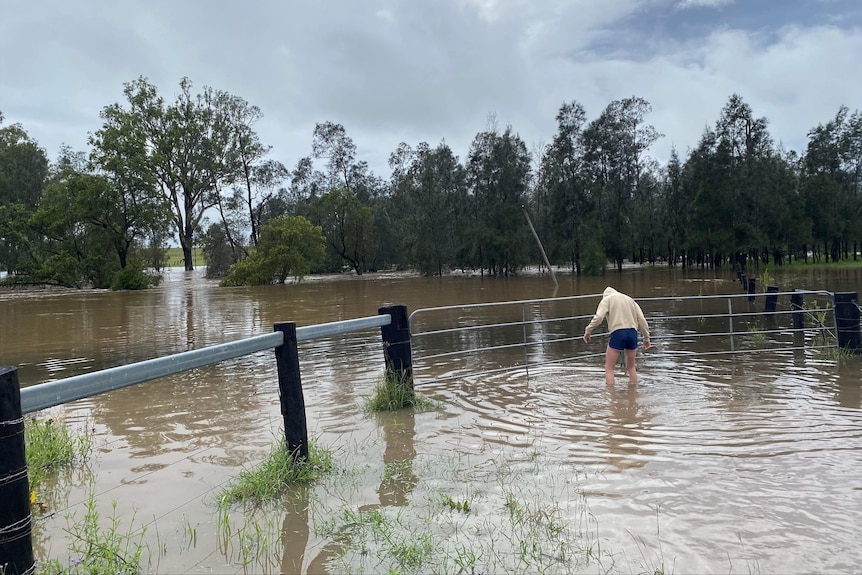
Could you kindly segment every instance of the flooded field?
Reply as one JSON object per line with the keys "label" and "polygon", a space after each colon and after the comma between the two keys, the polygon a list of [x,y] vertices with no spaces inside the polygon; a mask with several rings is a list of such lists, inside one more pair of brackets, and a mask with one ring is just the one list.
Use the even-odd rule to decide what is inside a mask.
{"label": "flooded field", "polygon": [[[95,454],[87,466],[62,472],[42,498],[47,511],[35,517],[34,543],[38,557],[74,561],[68,551],[69,525],[80,522],[92,497],[104,522],[116,517],[125,529],[146,526],[144,571],[158,573],[761,573],[857,572],[862,559],[857,543],[862,519],[862,389],[859,359],[813,350],[769,354],[710,355],[708,340],[685,358],[669,354],[661,338],[675,335],[664,329],[655,333],[655,348],[640,355],[641,383],[630,387],[619,372],[615,387],[604,386],[601,357],[437,381],[417,375],[417,393],[434,403],[423,409],[371,415],[363,404],[384,371],[379,330],[299,344],[309,429],[316,445],[332,451],[336,471],[320,482],[290,491],[277,501],[257,507],[235,506],[221,513],[214,497],[227,482],[263,459],[280,436],[281,421],[274,355],[264,352],[98,396],[50,410],[52,416],[74,427],[95,429]],[[144,293],[78,293],[0,294],[0,364],[17,365],[22,386],[269,332],[277,321],[296,321],[299,326],[373,315],[385,303],[405,303],[409,310],[437,306],[600,293],[608,284],[639,298],[740,293],[736,278],[704,271],[639,270],[586,279],[561,276],[558,290],[546,275],[503,279],[456,277],[437,279],[381,275],[258,288],[220,288],[195,273],[171,270],[162,286]],[[776,275],[782,289],[858,290],[858,270]],[[697,323],[672,330],[700,329]]]}

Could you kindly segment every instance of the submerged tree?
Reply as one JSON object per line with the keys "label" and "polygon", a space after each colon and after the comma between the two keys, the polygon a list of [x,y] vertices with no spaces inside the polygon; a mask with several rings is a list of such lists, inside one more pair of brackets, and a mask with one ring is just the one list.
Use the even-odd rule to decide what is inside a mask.
{"label": "submerged tree", "polygon": [[201,93],[193,96],[191,82],[185,77],[180,83],[180,91],[175,102],[168,105],[146,78],[142,77],[124,86],[128,107],[115,104],[105,107],[101,114],[104,124],[93,144],[102,148],[103,153],[110,153],[111,142],[137,139],[141,148],[146,151],[146,161],[137,167],[149,174],[140,174],[140,180],[154,180],[172,210],[173,223],[178,231],[186,269],[193,269],[192,249],[197,231],[208,209],[218,204],[220,188],[235,181],[241,165],[235,128],[231,120],[242,113],[237,110],[247,105],[244,101],[224,92],[205,87]]}
{"label": "submerged tree", "polygon": [[247,259],[233,265],[227,277],[222,281],[222,285],[260,285],[272,283],[284,283],[290,276],[300,280],[322,261],[325,252],[324,241],[320,228],[311,224],[306,218],[299,216],[282,216],[274,219],[262,227],[259,246]]}
{"label": "submerged tree", "polygon": [[[26,226],[27,219],[40,202],[48,172],[49,163],[44,151],[27,133],[19,124],[0,127],[0,269],[4,269],[13,274],[19,270],[21,265],[32,257],[34,244],[37,240],[33,231]],[[4,118],[0,112],[0,125]]]}
{"label": "submerged tree", "polygon": [[495,275],[509,275],[517,271],[528,262],[527,240],[529,234],[521,207],[526,204],[530,173],[530,157],[523,140],[508,127],[501,135],[492,127],[476,136],[471,146],[466,172],[470,204],[466,229],[462,233],[460,257],[462,264],[488,271]]}

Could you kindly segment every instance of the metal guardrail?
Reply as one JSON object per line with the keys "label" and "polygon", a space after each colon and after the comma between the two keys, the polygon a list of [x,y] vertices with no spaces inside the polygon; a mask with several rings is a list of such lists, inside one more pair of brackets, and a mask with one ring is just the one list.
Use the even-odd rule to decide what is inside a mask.
{"label": "metal guardrail", "polygon": [[[413,368],[418,384],[428,383],[423,377],[430,373],[433,381],[442,381],[524,368],[529,375],[529,367],[591,358],[605,355],[603,346],[598,353],[557,354],[541,352],[541,361],[535,361],[530,357],[541,350],[579,340],[585,326],[593,316],[595,307],[585,308],[588,301],[598,302],[602,294],[433,307],[414,310],[409,317],[413,352]],[[651,332],[651,342],[657,347],[650,355],[660,354],[664,356],[707,355],[789,351],[801,348],[835,348],[837,344],[837,322],[832,304],[822,305],[824,297],[831,302],[834,293],[820,290],[795,290],[791,292],[777,292],[707,296],[683,296],[636,298],[644,310]],[[509,355],[515,348],[524,348],[523,358],[520,363],[502,366],[489,366],[489,362],[477,360],[459,371],[452,367],[460,358],[464,364],[470,363],[468,356],[508,351]],[[815,298],[815,307],[796,309],[792,307],[767,311],[757,311],[752,306],[761,305],[769,297],[773,303],[785,296]],[[819,342],[775,346],[770,337],[813,333],[823,335]],[[724,349],[689,351],[683,345],[697,338],[724,339]],[[810,327],[777,327],[772,320],[783,317],[807,318]],[[710,329],[699,331],[688,329],[683,333],[674,332],[672,325],[693,322],[695,326],[708,325]],[[706,312],[666,314],[667,310],[684,309],[700,303]],[[439,377],[434,375],[432,365],[442,366],[442,371],[452,372]],[[480,342],[476,345],[451,345],[455,340]],[[553,314],[567,308],[583,313]],[[451,344],[442,347],[431,342],[447,340]],[[594,338],[608,337],[609,333],[593,333]],[[754,341],[761,343],[761,348],[750,344]],[[726,321],[726,329],[717,328]]]}
{"label": "metal guardrail", "polygon": [[[21,407],[24,414],[170,375],[281,346],[284,342],[284,334],[278,331],[271,333],[134,363],[26,387],[21,390]],[[390,325],[393,317],[387,313],[381,315],[296,328],[297,342]]]}

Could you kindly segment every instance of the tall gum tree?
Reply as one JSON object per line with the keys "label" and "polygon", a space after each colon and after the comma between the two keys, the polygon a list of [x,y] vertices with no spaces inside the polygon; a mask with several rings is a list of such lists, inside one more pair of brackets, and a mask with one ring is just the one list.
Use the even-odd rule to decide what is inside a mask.
{"label": "tall gum tree", "polygon": [[127,109],[116,103],[103,109],[104,130],[130,130],[141,138],[148,155],[145,169],[151,170],[161,192],[171,207],[173,223],[177,230],[184,257],[185,270],[193,270],[192,250],[196,234],[207,210],[217,204],[219,188],[235,181],[239,170],[239,155],[230,113],[235,98],[227,93],[207,87],[199,94],[193,96],[191,80],[183,78],[180,83],[180,91],[174,103],[168,105],[144,76],[123,86],[128,105]]}

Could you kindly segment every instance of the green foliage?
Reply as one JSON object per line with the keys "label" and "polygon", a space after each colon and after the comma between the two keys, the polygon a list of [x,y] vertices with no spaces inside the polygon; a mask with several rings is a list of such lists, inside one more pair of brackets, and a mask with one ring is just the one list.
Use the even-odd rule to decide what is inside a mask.
{"label": "green foliage", "polygon": [[30,489],[34,493],[39,491],[47,476],[61,467],[86,461],[92,452],[93,440],[92,430],[86,428],[80,433],[74,432],[63,423],[52,418],[33,417],[27,416],[25,420],[25,452],[28,469]]}
{"label": "green foliage", "polygon": [[366,410],[372,412],[392,411],[408,407],[430,408],[434,405],[432,401],[422,396],[416,395],[411,381],[395,376],[383,375],[378,381],[374,388],[372,395],[366,398],[365,405]]}
{"label": "green foliage", "polygon": [[[592,121],[578,102],[563,103],[557,114],[557,134],[535,159],[511,126],[500,132],[493,123],[474,137],[467,159],[460,161],[446,145],[400,145],[390,158],[393,178],[387,183],[369,171],[343,126],[329,121],[315,125],[311,157],[302,158],[291,172],[267,157],[269,150],[251,128],[263,113],[238,97],[207,87],[194,94],[190,80],[182,79],[175,99],[168,101],[143,77],[124,85],[124,101],[102,109],[103,126],[91,136],[89,154],[64,149],[54,166],[20,125],[0,126],[0,269],[9,271],[7,282],[44,283],[74,287],[107,287],[135,255],[157,270],[164,266],[164,246],[169,235],[177,232],[184,247],[205,246],[209,277],[223,277],[236,264],[230,283],[284,282],[287,276],[352,269],[357,274],[390,266],[411,267],[431,276],[459,267],[505,276],[539,260],[520,206],[528,206],[552,263],[571,261],[573,272],[598,273],[608,259],[621,268],[623,260],[720,266],[728,261],[786,265],[788,258],[832,262],[853,260],[862,236],[862,197],[859,193],[859,167],[862,163],[862,113],[841,106],[834,117],[810,130],[805,153],[784,150],[770,138],[767,118],[759,117],[740,95],[732,94],[685,159],[673,152],[665,167],[649,157],[649,149],[662,135],[647,122],[651,104],[636,96],[612,102]],[[265,224],[285,215],[307,217],[324,234],[326,255],[283,273],[297,262],[242,261],[260,249]],[[207,213],[217,216],[204,241],[197,242]]]}
{"label": "green foliage", "polygon": [[319,227],[313,226],[306,218],[299,216],[282,216],[273,219],[261,228],[260,246],[245,260],[233,265],[221,285],[261,285],[271,283],[284,283],[290,275],[299,280],[310,271],[311,267],[324,258],[324,241]]}
{"label": "green foliage", "polygon": [[471,506],[470,502],[466,499],[462,501],[460,500],[454,500],[451,496],[447,495],[442,495],[442,501],[443,505],[453,511],[462,512],[466,514],[470,512]]}
{"label": "green foliage", "polygon": [[206,260],[206,278],[222,278],[228,275],[231,270],[231,266],[237,263],[236,253],[231,247],[228,241],[222,225],[214,223],[210,225],[202,239],[202,251]]}
{"label": "green foliage", "polygon": [[132,263],[125,268],[115,273],[111,282],[110,289],[114,291],[123,290],[141,290],[158,284],[160,280],[160,276],[149,273],[136,263]]}
{"label": "green foliage", "polygon": [[344,262],[359,275],[369,270],[376,251],[374,232],[372,225],[374,212],[371,206],[363,204],[356,193],[347,188],[335,188],[319,197],[312,206],[312,217],[319,225],[329,251]]}
{"label": "green foliage", "polygon": [[283,438],[274,445],[266,459],[254,468],[245,470],[218,493],[217,500],[220,508],[241,502],[256,504],[279,497],[289,486],[312,483],[330,472],[334,466],[331,452],[318,446],[313,440],[308,443],[308,459],[296,462],[287,451],[287,447]]}
{"label": "green foliage", "polygon": [[79,519],[73,514],[66,517],[68,525],[67,531],[71,539],[68,551],[71,558],[67,566],[55,559],[39,563],[37,573],[46,575],[60,573],[72,575],[137,575],[142,572],[140,562],[145,549],[144,538],[147,526],[135,526],[136,520],[133,514],[128,525],[124,527],[122,519],[117,516],[116,502],[111,503],[113,511],[106,530],[98,509],[94,493],[91,492],[83,519]]}
{"label": "green foliage", "polygon": [[581,266],[582,272],[586,275],[597,275],[603,272],[608,262],[603,248],[598,238],[594,235],[588,235],[584,242],[581,251]]}
{"label": "green foliage", "polygon": [[522,139],[509,127],[501,134],[492,127],[473,138],[466,169],[467,186],[472,195],[474,220],[465,225],[466,248],[461,250],[467,257],[463,263],[473,268],[486,269],[493,275],[509,275],[515,273],[528,262],[529,233],[521,207],[527,201],[527,191],[530,175],[530,156]]}

